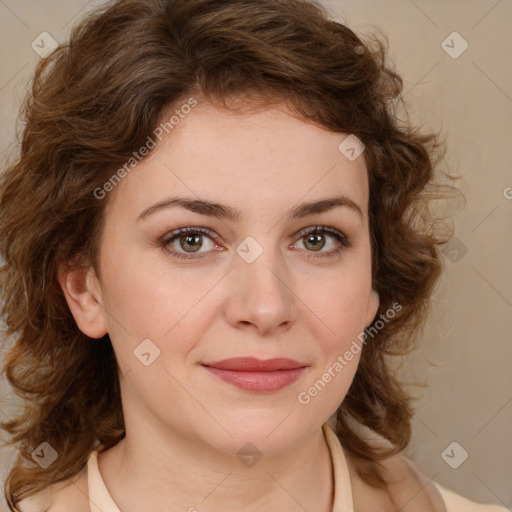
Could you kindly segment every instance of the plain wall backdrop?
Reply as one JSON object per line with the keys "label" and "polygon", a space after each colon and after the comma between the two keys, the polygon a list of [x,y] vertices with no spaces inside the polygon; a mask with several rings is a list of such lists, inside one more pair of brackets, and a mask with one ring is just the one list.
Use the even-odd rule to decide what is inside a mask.
{"label": "plain wall backdrop", "polygon": [[[324,4],[335,17],[363,36],[378,27],[388,36],[391,59],[404,79],[404,97],[413,119],[446,136],[448,147],[445,164],[462,178],[454,182],[467,198],[467,205],[454,216],[455,238],[445,253],[445,269],[434,297],[434,312],[426,327],[420,350],[405,360],[404,375],[412,381],[426,382],[427,388],[410,385],[417,399],[413,428],[413,439],[406,453],[430,478],[473,500],[512,507],[512,336],[510,326],[512,315],[512,274],[509,263],[512,251],[512,38],[511,34],[512,4],[509,0],[324,0]],[[80,0],[0,0],[0,149],[3,161],[14,140],[14,130],[17,111],[39,56],[31,46],[34,40],[42,52],[41,33],[47,32],[60,43],[65,41],[71,28],[87,12],[103,2]],[[2,381],[0,411],[3,420],[8,417],[16,402]],[[13,459],[14,449],[0,449],[0,474],[4,474]],[[0,509],[7,508],[0,493]]]}

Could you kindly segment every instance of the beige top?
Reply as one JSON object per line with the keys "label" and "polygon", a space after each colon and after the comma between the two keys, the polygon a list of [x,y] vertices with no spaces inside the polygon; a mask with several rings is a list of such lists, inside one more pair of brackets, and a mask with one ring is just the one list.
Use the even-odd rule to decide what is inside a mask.
{"label": "beige top", "polygon": [[[347,463],[342,446],[336,434],[326,422],[322,427],[331,457],[334,479],[334,502],[332,512],[354,512],[351,480]],[[87,473],[90,512],[121,512],[109,492],[100,473],[97,460],[98,451],[94,450],[88,460],[86,469]],[[436,487],[443,499],[447,512],[511,512],[502,506],[481,504],[469,500],[435,483]],[[58,493],[53,495],[53,500],[50,499],[51,493],[41,492],[22,501],[19,505],[21,512],[60,512],[68,509],[68,499],[56,500]]]}

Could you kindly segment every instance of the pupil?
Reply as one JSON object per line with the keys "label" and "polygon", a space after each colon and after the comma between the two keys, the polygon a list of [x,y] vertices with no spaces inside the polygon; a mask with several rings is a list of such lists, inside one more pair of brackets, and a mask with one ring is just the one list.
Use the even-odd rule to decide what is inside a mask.
{"label": "pupil", "polygon": [[194,245],[199,245],[200,235],[187,235],[186,237],[185,235],[186,243],[186,247],[182,247],[186,250],[188,246],[189,248],[192,247],[192,249]]}
{"label": "pupil", "polygon": [[321,237],[324,235],[320,234],[312,234],[308,235],[308,243],[317,248],[322,248],[323,246],[323,244],[319,242],[321,242]]}

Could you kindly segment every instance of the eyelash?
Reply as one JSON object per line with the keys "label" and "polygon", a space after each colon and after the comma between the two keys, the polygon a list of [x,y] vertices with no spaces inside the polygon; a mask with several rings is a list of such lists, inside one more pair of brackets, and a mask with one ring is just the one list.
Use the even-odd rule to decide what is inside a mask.
{"label": "eyelash", "polygon": [[[209,251],[202,254],[198,253],[187,255],[174,249],[170,250],[166,247],[184,234],[190,233],[195,234],[200,233],[206,235],[215,242],[220,238],[214,234],[211,230],[204,228],[187,227],[172,232],[162,240],[161,245],[165,248],[168,253],[177,258],[187,260],[205,257]],[[352,245],[350,239],[343,233],[335,229],[324,226],[313,226],[315,227],[306,228],[300,231],[297,235],[299,240],[312,233],[325,233],[334,237],[341,245],[337,248],[329,252],[316,254],[312,251],[305,251],[314,253],[310,257],[321,258],[333,257]]]}

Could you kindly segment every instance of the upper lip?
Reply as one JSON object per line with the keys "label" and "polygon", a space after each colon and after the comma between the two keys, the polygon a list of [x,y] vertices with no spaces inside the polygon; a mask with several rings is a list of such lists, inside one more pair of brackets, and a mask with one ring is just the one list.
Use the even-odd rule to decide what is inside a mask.
{"label": "upper lip", "polygon": [[252,357],[237,357],[214,362],[202,363],[205,366],[228,370],[249,371],[270,371],[294,369],[308,366],[293,359],[285,358],[278,358],[262,360]]}

